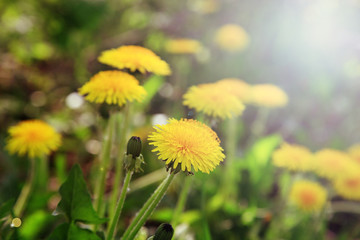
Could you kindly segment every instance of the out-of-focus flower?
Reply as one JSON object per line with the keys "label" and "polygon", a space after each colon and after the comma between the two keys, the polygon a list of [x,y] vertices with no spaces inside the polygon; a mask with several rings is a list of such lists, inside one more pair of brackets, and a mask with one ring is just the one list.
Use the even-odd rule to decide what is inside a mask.
{"label": "out-of-focus flower", "polygon": [[359,165],[354,161],[353,161],[349,155],[343,152],[335,150],[329,149],[324,149],[315,153],[314,170],[318,175],[326,178],[333,179],[346,175],[354,170],[359,170],[360,173]]}
{"label": "out-of-focus flower", "polygon": [[216,84],[200,84],[202,85],[194,86],[190,87],[187,92],[183,96],[183,104],[189,107],[194,109],[199,112],[203,112],[207,115],[214,117],[218,117],[222,119],[229,118],[240,115],[245,108],[244,104],[236,97],[223,89]]}
{"label": "out-of-focus flower", "polygon": [[202,172],[208,173],[214,169],[224,158],[223,150],[220,146],[220,141],[218,138],[216,133],[203,123],[190,119],[183,119],[179,120],[173,119],[169,119],[168,123],[164,125],[157,125],[154,132],[148,137],[149,144],[155,146],[154,152],[158,152],[159,159],[166,161],[167,167],[176,172],[182,170],[182,171],[191,172],[193,167],[196,172],[199,170]]}
{"label": "out-of-focus flower", "polygon": [[120,106],[124,105],[128,101],[132,102],[133,100],[142,101],[146,93],[145,89],[141,86],[136,78],[129,74],[124,72],[118,71],[102,71],[93,76],[90,81],[86,83],[79,89],[79,93],[87,96],[84,98],[91,102],[99,103],[116,104]]}
{"label": "out-of-focus flower", "polygon": [[219,47],[227,51],[231,52],[235,52],[240,51],[244,49],[248,46],[249,42],[249,37],[245,30],[240,26],[235,24],[229,24],[222,26],[216,33],[215,41]]}
{"label": "out-of-focus flower", "polygon": [[171,75],[171,70],[167,63],[154,53],[150,50],[140,46],[128,45],[130,46],[122,46],[118,48],[109,50],[103,51],[98,59],[102,63],[115,67],[119,69],[123,69],[127,68],[133,72],[137,70],[143,73],[150,72],[159,75]]}
{"label": "out-of-focus flower", "polygon": [[312,153],[306,148],[302,146],[298,145],[291,145],[287,143],[283,143],[281,147],[274,152],[272,157],[273,161],[273,164],[278,167],[286,168],[291,170],[302,171],[307,171],[312,170],[314,162],[314,157]]}
{"label": "out-of-focus flower", "polygon": [[352,158],[358,163],[360,164],[360,144],[356,144],[352,146],[347,150],[349,151],[347,151]]}
{"label": "out-of-focus flower", "polygon": [[201,50],[202,46],[200,42],[193,39],[181,38],[179,39],[172,39],[167,41],[165,47],[166,51],[170,53],[177,54],[193,54],[198,52]]}
{"label": "out-of-focus flower", "polygon": [[188,3],[190,4],[189,6],[192,10],[203,14],[208,14],[216,12],[219,8],[220,2],[219,4],[219,0],[193,0]]}
{"label": "out-of-focus flower", "polygon": [[320,185],[318,183],[304,180],[302,180],[294,183],[290,191],[289,200],[295,205],[302,210],[306,212],[312,212],[317,211],[322,209],[326,201],[327,193],[325,189]]}
{"label": "out-of-focus flower", "polygon": [[358,170],[354,170],[349,173],[345,174],[343,174],[339,177],[334,180],[333,181],[333,185],[337,193],[343,197],[347,199],[354,200],[360,200],[360,171]]}
{"label": "out-of-focus flower", "polygon": [[259,106],[270,107],[282,107],[286,105],[288,101],[288,99],[287,95],[283,90],[278,87],[274,85],[268,84],[257,84],[259,85],[254,85],[251,90],[251,94],[250,96],[249,103],[251,103]]}
{"label": "out-of-focus flower", "polygon": [[31,158],[47,155],[52,151],[56,150],[60,146],[61,142],[61,135],[57,133],[53,127],[44,122],[40,120],[27,120],[21,122],[14,126],[10,127],[8,131],[10,136],[7,142],[6,148],[10,153],[15,154],[15,153],[21,156],[23,155],[27,155]]}
{"label": "out-of-focus flower", "polygon": [[242,101],[246,103],[249,99],[251,91],[251,86],[245,82],[239,79],[235,78],[226,78],[218,81],[216,84],[221,87],[224,88],[225,91],[227,91],[237,97]]}

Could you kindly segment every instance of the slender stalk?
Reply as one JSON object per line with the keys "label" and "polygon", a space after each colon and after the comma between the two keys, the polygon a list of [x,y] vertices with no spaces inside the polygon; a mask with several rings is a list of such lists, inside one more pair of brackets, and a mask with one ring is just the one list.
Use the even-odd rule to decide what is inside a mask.
{"label": "slender stalk", "polygon": [[15,204],[14,209],[14,215],[18,217],[20,217],[23,213],[25,206],[25,205],[28,201],[31,193],[34,187],[35,181],[36,172],[37,166],[37,159],[35,159],[31,158],[30,161],[30,171],[29,176],[27,181],[23,187],[21,192]]}
{"label": "slender stalk", "polygon": [[[126,147],[128,129],[129,127],[130,115],[131,117],[130,110],[130,103],[129,103],[125,106],[122,126],[120,129],[118,133],[119,137],[119,143],[118,147],[119,147],[116,160],[115,163],[115,174],[113,182],[113,187],[110,199],[110,204],[109,209],[110,219],[113,218],[113,214],[116,207],[117,200],[119,195],[120,185],[122,175],[123,165],[123,160]],[[121,124],[120,122],[116,122],[116,124]]]}
{"label": "slender stalk", "polygon": [[124,183],[122,189],[116,208],[115,213],[113,217],[110,222],[110,224],[108,229],[107,238],[105,239],[109,240],[113,239],[116,233],[116,229],[118,222],[126,196],[128,188],[133,172],[134,171],[128,171],[126,174],[124,181]]}
{"label": "slender stalk", "polygon": [[186,203],[187,197],[189,193],[191,187],[192,179],[194,179],[190,176],[185,176],[185,182],[181,192],[172,218],[171,225],[174,227],[176,227],[179,221],[179,218],[184,209]]}
{"label": "slender stalk", "polygon": [[[109,120],[108,122],[107,131],[104,137],[103,146],[100,161],[99,172],[100,176],[95,189],[95,208],[100,217],[104,216],[103,215],[102,207],[105,188],[106,182],[106,177],[108,170],[110,166],[110,159],[112,142],[114,125],[114,115],[110,114]],[[96,225],[95,228],[96,230]]]}
{"label": "slender stalk", "polygon": [[134,219],[123,235],[122,240],[130,240],[134,239],[136,235],[145,222],[152,213],[156,207],[163,197],[169,186],[175,175],[173,174],[169,174],[158,187],[144,205],[140,211],[139,211]]}
{"label": "slender stalk", "polygon": [[270,112],[268,108],[262,107],[263,108],[259,108],[258,112],[254,121],[251,127],[251,133],[250,140],[248,140],[247,145],[253,144],[254,140],[263,135],[265,130],[266,130],[266,122],[268,118],[268,116]]}
{"label": "slender stalk", "polygon": [[35,182],[36,180],[35,186],[36,184],[36,190],[39,191],[46,191],[47,189],[49,177],[49,170],[47,158],[44,156],[37,158],[38,163],[37,164],[38,169],[37,170],[36,178]]}
{"label": "slender stalk", "polygon": [[234,161],[236,153],[237,137],[237,118],[233,117],[234,118],[229,119],[227,123],[226,136],[226,143],[225,147],[226,155],[225,166],[225,170],[222,189],[224,190],[224,199],[226,199],[236,197],[237,193],[237,185],[234,178],[237,176],[235,176],[234,165]]}

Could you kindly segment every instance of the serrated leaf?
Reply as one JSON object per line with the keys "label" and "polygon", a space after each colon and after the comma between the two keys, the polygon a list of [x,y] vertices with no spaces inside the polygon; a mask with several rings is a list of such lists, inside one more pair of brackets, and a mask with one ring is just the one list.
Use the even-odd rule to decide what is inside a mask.
{"label": "serrated leaf", "polygon": [[88,223],[102,223],[108,220],[107,219],[99,218],[92,205],[91,198],[86,185],[81,168],[77,163],[72,168],[65,182],[61,186],[59,192],[61,196],[61,200],[57,207],[57,211],[65,214],[71,222],[74,221],[80,221]]}

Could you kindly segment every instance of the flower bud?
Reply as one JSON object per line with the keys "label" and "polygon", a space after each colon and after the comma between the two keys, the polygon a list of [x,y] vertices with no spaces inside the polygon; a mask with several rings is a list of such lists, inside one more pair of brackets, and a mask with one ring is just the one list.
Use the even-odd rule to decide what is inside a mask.
{"label": "flower bud", "polygon": [[140,137],[134,136],[132,136],[128,142],[127,147],[127,155],[131,154],[133,158],[139,157],[142,149],[142,145]]}
{"label": "flower bud", "polygon": [[153,240],[171,240],[173,236],[174,232],[174,231],[173,227],[169,224],[165,223],[162,223],[157,229],[154,236]]}
{"label": "flower bud", "polygon": [[142,171],[141,166],[144,162],[143,156],[142,156],[141,152],[142,146],[140,137],[132,136],[128,142],[127,149],[127,151],[124,158],[124,166],[127,171],[133,171],[137,172]]}

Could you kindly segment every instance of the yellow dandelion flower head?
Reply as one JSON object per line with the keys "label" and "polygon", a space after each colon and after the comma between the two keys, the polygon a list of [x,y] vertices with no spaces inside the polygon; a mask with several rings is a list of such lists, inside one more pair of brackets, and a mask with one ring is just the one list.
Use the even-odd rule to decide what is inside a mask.
{"label": "yellow dandelion flower head", "polygon": [[359,170],[355,170],[350,173],[346,174],[344,174],[340,177],[336,178],[337,179],[333,180],[333,185],[337,193],[341,196],[347,199],[354,200],[360,200],[360,172]]}
{"label": "yellow dandelion flower head", "polygon": [[245,107],[243,103],[235,96],[229,93],[221,88],[219,88],[217,84],[200,84],[202,85],[194,86],[190,87],[187,92],[183,96],[183,104],[189,107],[194,109],[199,112],[203,112],[207,115],[214,117],[218,117],[222,119],[229,118],[236,116],[241,115]]}
{"label": "yellow dandelion flower head", "polygon": [[274,85],[270,84],[257,84],[259,85],[254,85],[251,90],[251,93],[249,101],[251,103],[259,106],[270,107],[282,107],[286,105],[288,101],[288,97],[286,93],[280,88]]}
{"label": "yellow dandelion flower head", "polygon": [[288,170],[307,171],[312,170],[314,162],[314,157],[312,153],[305,147],[298,145],[294,145],[286,143],[283,143],[280,148],[275,151],[274,152],[272,158],[274,166],[290,169]]}
{"label": "yellow dandelion flower head", "polygon": [[98,57],[99,62],[115,67],[119,69],[124,69],[126,68],[133,72],[137,70],[143,73],[150,72],[159,75],[170,75],[171,71],[169,65],[153,52],[146,48],[139,46],[130,45],[126,46],[122,46],[118,48],[114,49],[107,50],[102,52],[99,58]]}
{"label": "yellow dandelion flower head", "polygon": [[167,41],[165,47],[166,51],[170,53],[177,54],[193,54],[198,52],[201,50],[202,46],[200,42],[193,39],[181,38],[179,39],[172,39]]}
{"label": "yellow dandelion flower head", "polygon": [[234,24],[226,24],[217,30],[215,38],[215,42],[216,42],[218,46],[224,50],[231,52],[235,52],[240,51],[244,49],[248,46],[249,42],[249,37],[247,33],[241,26]]}
{"label": "yellow dandelion flower head", "polygon": [[352,158],[358,163],[360,164],[360,144],[356,144],[352,146],[347,150],[349,151],[347,151]]}
{"label": "yellow dandelion flower head", "polygon": [[229,92],[230,94],[234,95],[240,99],[241,101],[246,102],[250,99],[249,98],[251,90],[251,86],[244,81],[236,78],[224,78],[226,79],[222,79],[215,83],[219,86],[222,87],[223,87],[225,91]]}
{"label": "yellow dandelion flower head", "polygon": [[175,169],[179,168],[183,171],[191,172],[193,167],[196,172],[199,170],[202,172],[208,173],[214,169],[224,158],[223,150],[220,145],[220,141],[214,131],[203,123],[190,119],[183,119],[179,120],[173,119],[169,119],[167,124],[163,125],[157,125],[154,132],[148,136],[151,145],[155,146],[152,152],[158,152],[159,159],[164,160],[168,166],[171,165]]}
{"label": "yellow dandelion flower head", "polygon": [[314,171],[320,176],[331,179],[337,178],[347,174],[355,169],[360,169],[357,163],[351,159],[351,158],[347,153],[336,150],[330,149],[324,149],[319,151],[315,154],[314,167]]}
{"label": "yellow dandelion flower head", "polygon": [[327,194],[326,190],[318,183],[305,180],[299,180],[293,184],[290,191],[289,198],[290,202],[300,209],[306,212],[312,212],[316,211],[321,210],[326,202]]}
{"label": "yellow dandelion flower head", "polygon": [[131,102],[135,100],[141,102],[146,94],[145,89],[139,85],[139,81],[134,77],[127,73],[119,71],[102,71],[93,76],[90,81],[85,84],[79,89],[79,93],[87,96],[84,98],[91,102],[99,103],[116,104],[120,106],[124,105],[127,101]]}
{"label": "yellow dandelion flower head", "polygon": [[21,156],[26,155],[31,158],[47,155],[52,151],[56,150],[60,146],[61,142],[61,135],[56,132],[55,129],[46,123],[40,120],[27,120],[21,122],[14,126],[10,127],[8,131],[9,135],[9,139],[7,141],[6,149],[12,154],[17,154]]}

